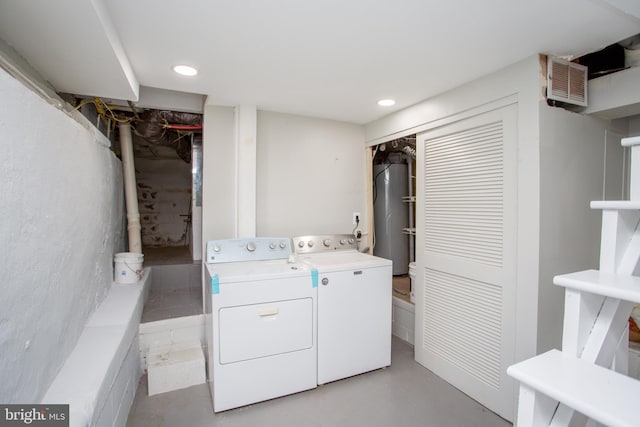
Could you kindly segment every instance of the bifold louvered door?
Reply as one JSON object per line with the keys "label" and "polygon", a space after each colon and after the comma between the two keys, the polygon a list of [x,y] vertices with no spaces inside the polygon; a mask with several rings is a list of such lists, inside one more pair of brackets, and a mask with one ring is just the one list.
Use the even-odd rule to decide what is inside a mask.
{"label": "bifold louvered door", "polygon": [[415,356],[417,361],[490,409],[509,420],[513,419],[515,386],[506,374],[506,368],[514,362],[515,331],[516,235],[517,169],[516,106],[512,105],[436,128],[418,135],[417,180],[417,267]]}

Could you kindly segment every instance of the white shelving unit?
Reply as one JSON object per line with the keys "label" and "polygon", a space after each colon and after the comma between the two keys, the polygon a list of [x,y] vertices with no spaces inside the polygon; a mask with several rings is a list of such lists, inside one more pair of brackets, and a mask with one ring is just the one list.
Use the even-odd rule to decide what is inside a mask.
{"label": "white shelving unit", "polygon": [[562,351],[552,350],[509,367],[507,373],[520,382],[517,422],[518,427],[584,425],[590,421],[612,426],[640,426],[640,414],[636,411],[637,397],[640,393],[640,382],[628,376],[628,319],[634,304],[640,302],[640,277],[632,275],[640,257],[640,137],[622,139],[622,144],[632,149],[630,201],[593,201],[590,208],[602,210],[600,269],[582,271],[554,277],[554,284],[565,288],[565,309],[563,331]]}

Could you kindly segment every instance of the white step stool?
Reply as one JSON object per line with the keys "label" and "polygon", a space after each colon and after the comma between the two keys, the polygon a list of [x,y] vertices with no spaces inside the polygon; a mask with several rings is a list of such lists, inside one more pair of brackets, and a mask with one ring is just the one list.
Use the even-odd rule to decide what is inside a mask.
{"label": "white step stool", "polygon": [[186,388],[191,386],[205,383],[205,360],[200,342],[193,342],[187,344],[181,343],[159,349],[150,349],[148,360],[148,392],[150,396],[161,393]]}

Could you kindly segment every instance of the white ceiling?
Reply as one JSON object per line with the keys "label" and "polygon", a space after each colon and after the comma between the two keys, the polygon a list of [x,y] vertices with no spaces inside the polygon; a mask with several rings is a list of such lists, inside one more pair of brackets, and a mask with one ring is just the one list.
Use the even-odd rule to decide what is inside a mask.
{"label": "white ceiling", "polygon": [[[312,2],[301,0],[59,0],[0,0],[0,37],[24,57],[60,91],[137,101],[140,86],[208,95],[208,104],[221,105],[251,104],[261,109],[362,123],[366,123],[501,68],[536,53],[577,56],[594,51],[640,32],[640,4],[639,0],[325,0]],[[201,71],[194,79],[173,74],[173,64],[188,63]],[[395,97],[397,105],[387,109],[375,105],[378,98]]]}

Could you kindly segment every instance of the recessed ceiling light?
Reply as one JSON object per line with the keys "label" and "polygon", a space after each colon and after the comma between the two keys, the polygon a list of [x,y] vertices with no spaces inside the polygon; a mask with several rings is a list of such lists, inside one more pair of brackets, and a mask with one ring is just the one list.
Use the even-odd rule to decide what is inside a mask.
{"label": "recessed ceiling light", "polygon": [[396,101],[392,99],[382,99],[377,102],[377,104],[380,106],[391,106],[395,105]]}
{"label": "recessed ceiling light", "polygon": [[186,65],[177,65],[173,67],[173,70],[177,73],[186,76],[193,76],[197,75],[198,71],[198,70],[193,67]]}

